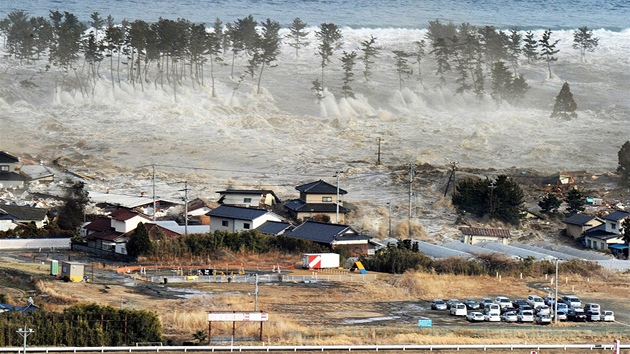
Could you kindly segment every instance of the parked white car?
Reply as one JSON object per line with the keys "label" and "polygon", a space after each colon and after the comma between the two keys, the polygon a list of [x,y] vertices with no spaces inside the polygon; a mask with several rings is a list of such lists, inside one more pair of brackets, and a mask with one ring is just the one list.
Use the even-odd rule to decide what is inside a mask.
{"label": "parked white car", "polygon": [[464,303],[459,303],[451,306],[450,311],[450,315],[459,316],[467,316],[467,310],[466,305],[462,304]]}
{"label": "parked white car", "polygon": [[600,312],[601,309],[599,304],[595,303],[588,303],[584,305],[584,311]]}
{"label": "parked white car", "polygon": [[501,317],[502,321],[507,322],[517,322],[518,320],[517,313],[515,312],[505,312]]}
{"label": "parked white car", "polygon": [[615,316],[613,311],[603,311],[601,314],[601,318],[599,318],[603,321],[610,322],[614,322],[615,320]]}
{"label": "parked white car", "polygon": [[500,316],[501,312],[501,309],[499,305],[494,303],[490,304],[486,304],[486,305],[484,308],[484,314],[491,313],[495,314]]}
{"label": "parked white car", "polygon": [[551,322],[551,318],[549,314],[546,314],[538,313],[536,316],[535,322],[538,324],[543,324],[541,325],[550,324]]}
{"label": "parked white car", "polygon": [[482,322],[485,320],[484,315],[480,312],[474,311],[472,311],[468,313],[466,317],[468,321],[473,322]]}
{"label": "parked white car", "polygon": [[509,298],[503,296],[499,296],[495,298],[495,303],[499,305],[501,309],[508,307],[513,307],[513,303],[512,302]]}
{"label": "parked white car", "polygon": [[530,323],[534,321],[534,316],[533,311],[529,310],[524,310],[526,311],[520,311],[517,315],[517,321],[520,322],[530,322]]}
{"label": "parked white car", "polygon": [[562,297],[562,302],[564,302],[570,308],[580,307],[582,306],[581,301],[578,297],[571,295],[567,295]]}
{"label": "parked white car", "polygon": [[535,309],[538,307],[545,305],[543,298],[537,295],[529,295],[527,299],[528,304],[533,308]]}
{"label": "parked white car", "polygon": [[546,305],[542,305],[535,309],[536,313],[539,314],[543,314],[550,315],[551,313],[551,309]]}
{"label": "parked white car", "polygon": [[491,313],[486,313],[484,316],[484,320],[488,322],[500,322],[501,320],[501,318],[499,314],[494,313],[490,312]]}

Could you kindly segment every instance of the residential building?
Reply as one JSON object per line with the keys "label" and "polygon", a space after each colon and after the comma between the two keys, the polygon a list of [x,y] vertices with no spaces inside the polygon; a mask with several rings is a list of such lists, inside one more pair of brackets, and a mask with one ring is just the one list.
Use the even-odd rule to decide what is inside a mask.
{"label": "residential building", "polygon": [[297,226],[292,230],[285,231],[284,236],[310,241],[324,245],[334,249],[340,247],[344,247],[348,249],[352,255],[357,256],[363,254],[372,254],[379,244],[371,241],[371,237],[358,232],[351,227],[347,225],[326,223],[322,222],[308,220]]}
{"label": "residential building", "polygon": [[41,228],[47,225],[49,221],[48,214],[48,209],[24,206],[6,205],[0,205],[0,231],[5,231],[10,230],[16,227],[20,224],[30,224],[31,222],[35,223],[37,228]]}
{"label": "residential building", "polygon": [[598,250],[605,250],[610,249],[610,246],[622,244],[624,243],[623,236],[623,228],[622,224],[624,219],[630,217],[630,212],[618,210],[602,217],[604,223],[602,224],[587,230],[583,234],[584,239],[583,242],[586,247]]}
{"label": "residential building", "polygon": [[330,222],[342,224],[345,222],[345,215],[350,211],[343,206],[342,196],[346,195],[347,191],[321,180],[297,186],[296,188],[300,193],[299,199],[295,199],[290,201],[285,204],[285,208],[292,217],[297,220],[311,220],[318,216],[323,216],[329,218]]}
{"label": "residential building", "polygon": [[462,233],[461,242],[467,244],[472,245],[477,243],[486,242],[494,242],[506,245],[508,245],[510,241],[510,234],[509,230],[502,229],[488,228],[467,227],[463,227],[459,229]]}
{"label": "residential building", "polygon": [[4,151],[0,151],[0,188],[23,188],[27,179],[27,178],[20,173],[19,174],[17,165],[19,162],[18,158]]}
{"label": "residential building", "polygon": [[233,206],[222,205],[205,214],[210,217],[210,232],[213,232],[217,230],[225,230],[234,233],[243,231],[256,229],[267,221],[282,221],[282,217],[268,210]]}
{"label": "residential building", "polygon": [[582,214],[575,214],[568,218],[563,221],[566,226],[566,234],[574,239],[581,238],[584,232],[595,227],[602,225],[605,221],[595,216]]}
{"label": "residential building", "polygon": [[272,190],[247,190],[228,189],[221,191],[217,191],[220,195],[218,202],[219,204],[232,206],[260,208],[271,208],[281,203],[281,201]]}

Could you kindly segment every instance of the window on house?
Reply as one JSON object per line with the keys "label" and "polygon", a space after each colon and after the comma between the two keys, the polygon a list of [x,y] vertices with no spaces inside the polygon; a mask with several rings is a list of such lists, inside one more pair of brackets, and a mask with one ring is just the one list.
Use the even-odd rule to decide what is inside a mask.
{"label": "window on house", "polygon": [[322,197],[322,202],[332,202],[332,197]]}
{"label": "window on house", "polygon": [[9,170],[9,166],[7,165],[0,165],[0,171],[4,172],[8,172]]}
{"label": "window on house", "polygon": [[252,202],[252,198],[244,198],[244,203],[250,203]]}
{"label": "window on house", "polygon": [[612,223],[611,225],[611,229],[614,230],[616,229],[616,223]]}
{"label": "window on house", "polygon": [[250,223],[244,223],[244,224],[243,228],[246,229],[250,229]]}
{"label": "window on house", "polygon": [[222,222],[222,226],[226,227],[229,226],[229,222],[227,220],[223,220]]}

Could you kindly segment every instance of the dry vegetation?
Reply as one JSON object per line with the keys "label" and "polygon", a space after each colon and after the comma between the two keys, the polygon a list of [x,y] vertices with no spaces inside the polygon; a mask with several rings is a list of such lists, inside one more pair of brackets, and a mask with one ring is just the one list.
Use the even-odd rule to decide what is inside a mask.
{"label": "dry vegetation", "polygon": [[[502,277],[441,275],[417,272],[409,272],[401,275],[380,275],[374,282],[356,283],[318,283],[312,284],[284,283],[260,284],[258,307],[270,314],[270,321],[264,325],[264,342],[271,345],[292,344],[462,344],[527,342],[531,343],[582,342],[608,343],[620,333],[630,336],[629,327],[614,324],[607,328],[588,328],[569,323],[561,323],[558,327],[520,326],[470,326],[462,320],[455,320],[444,314],[427,314],[428,301],[434,298],[476,298],[497,296],[524,297],[532,293],[546,296],[552,280],[543,276],[525,279]],[[67,306],[81,302],[94,302],[115,307],[152,310],[158,313],[162,321],[165,338],[175,344],[191,340],[194,332],[208,330],[207,311],[254,311],[254,284],[222,283],[167,284],[154,284],[127,278],[124,283],[107,276],[112,270],[96,275],[92,283],[65,283],[48,275],[46,266],[40,263],[2,262],[0,270],[4,275],[0,290],[18,303],[23,302],[26,291],[35,290],[35,303],[53,311],[60,311]],[[615,309],[619,321],[629,322],[627,302],[630,284],[628,275],[600,274],[588,280],[575,274],[561,277],[560,291],[570,293],[602,303],[602,307]],[[257,323],[239,323],[236,328],[237,336],[255,338],[260,330]],[[213,336],[230,336],[232,323],[214,323]],[[418,328],[416,321],[420,315],[428,315],[434,319],[434,327],[427,329]]]}

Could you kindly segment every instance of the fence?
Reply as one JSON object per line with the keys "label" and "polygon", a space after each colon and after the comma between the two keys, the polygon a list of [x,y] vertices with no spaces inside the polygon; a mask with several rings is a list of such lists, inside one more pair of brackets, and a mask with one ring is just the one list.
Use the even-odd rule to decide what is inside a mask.
{"label": "fence", "polygon": [[[297,282],[306,283],[329,282],[359,282],[372,281],[376,280],[377,274],[324,274],[316,273],[312,275],[267,274],[258,275],[258,283],[285,282]],[[215,274],[217,275],[205,276],[190,275],[188,276],[154,276],[147,278],[148,281],[156,283],[189,283],[196,282],[219,283],[256,283],[256,276],[252,274]]]}

